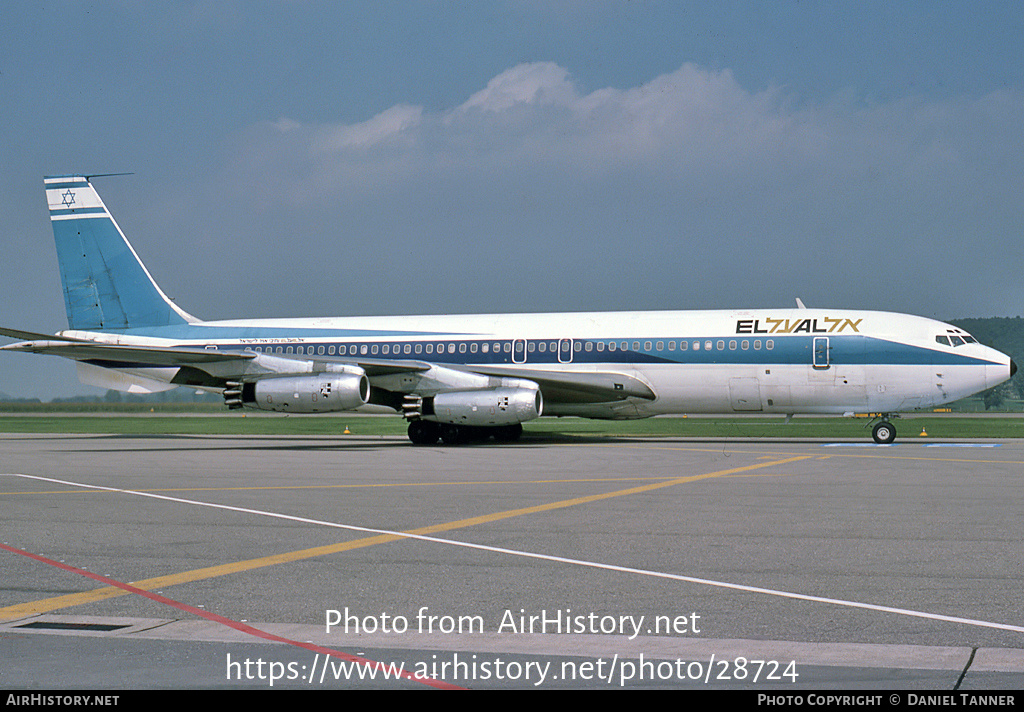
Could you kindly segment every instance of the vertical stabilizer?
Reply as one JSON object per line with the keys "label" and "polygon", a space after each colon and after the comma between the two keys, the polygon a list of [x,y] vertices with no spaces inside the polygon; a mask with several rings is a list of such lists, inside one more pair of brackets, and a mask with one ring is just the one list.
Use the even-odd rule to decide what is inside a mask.
{"label": "vertical stabilizer", "polygon": [[173,304],[159,288],[109,213],[86,176],[55,176],[45,178],[46,195],[55,238],[69,327],[75,330],[91,331],[174,325],[200,321]]}

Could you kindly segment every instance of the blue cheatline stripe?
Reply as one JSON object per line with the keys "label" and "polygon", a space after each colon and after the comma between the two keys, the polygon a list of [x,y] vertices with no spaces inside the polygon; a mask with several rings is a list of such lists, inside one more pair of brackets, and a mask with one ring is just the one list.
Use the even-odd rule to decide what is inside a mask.
{"label": "blue cheatline stripe", "polygon": [[182,341],[203,341],[270,338],[275,339],[343,339],[347,338],[360,339],[371,338],[384,339],[405,338],[419,340],[485,339],[482,336],[457,332],[430,332],[407,330],[381,329],[349,329],[236,326],[229,327],[200,324],[202,323],[123,329],[107,329],[125,335],[168,339]]}
{"label": "blue cheatline stripe", "polygon": [[84,188],[89,186],[89,182],[82,180],[73,181],[54,183],[45,183],[45,188],[49,190],[55,189],[76,188]]}
{"label": "blue cheatline stripe", "polygon": [[[373,359],[417,359],[441,363],[512,364],[511,339],[469,334],[419,333],[382,330],[265,328],[261,327],[221,327],[196,324],[168,327],[124,330],[119,332],[129,336],[144,336],[191,342],[190,347],[195,348],[218,341],[217,348],[225,352],[252,350],[297,355],[300,346],[307,357],[322,347],[325,353],[316,356],[351,358],[358,347],[358,356]],[[785,365],[811,365],[813,338],[791,336],[774,339],[774,349],[724,350],[674,351],[596,350],[597,342],[607,343],[609,339],[575,339],[582,348],[572,353],[572,363],[599,365],[632,364],[712,365],[722,364],[756,366]],[[848,342],[845,349],[836,349],[832,355],[832,365],[974,365],[991,363],[981,359],[862,336],[833,337]],[[525,364],[556,366],[561,363],[558,350],[547,349],[542,354],[538,349],[526,354]],[[448,353],[448,344],[456,344],[456,353]],[[561,343],[556,339],[543,339],[544,344]]]}
{"label": "blue cheatline stripe", "polygon": [[90,218],[98,216],[106,217],[107,213],[106,209],[102,207],[87,207],[85,208],[51,208],[50,213],[51,217],[55,216],[74,215],[84,218]]}

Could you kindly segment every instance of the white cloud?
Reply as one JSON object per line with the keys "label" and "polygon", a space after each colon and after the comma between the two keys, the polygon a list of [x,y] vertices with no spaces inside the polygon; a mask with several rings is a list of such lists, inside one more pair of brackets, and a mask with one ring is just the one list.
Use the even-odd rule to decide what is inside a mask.
{"label": "white cloud", "polygon": [[[993,280],[988,303],[998,302],[1015,268],[991,255],[1020,253],[1016,243],[1024,217],[1018,196],[1024,191],[1024,96],[1015,91],[939,100],[906,97],[883,103],[857,102],[843,96],[812,105],[775,86],[750,92],[728,71],[710,71],[691,64],[635,87],[581,92],[566,69],[551,63],[521,64],[498,75],[460,104],[440,111],[400,104],[356,124],[304,124],[287,120],[252,128],[238,144],[238,163],[225,183],[238,186],[262,208],[331,215],[325,233],[363,234],[364,261],[389,272],[391,255],[378,250],[374,241],[387,240],[389,249],[412,256],[410,279],[422,269],[439,275],[460,261],[460,271],[528,256],[533,283],[557,283],[570,272],[584,294],[596,293],[623,275],[620,292],[649,277],[712,303],[726,303],[738,292],[732,281],[741,280],[748,295],[743,304],[763,303],[764,293],[784,289],[787,304],[797,283],[804,295],[871,294],[870,300],[843,304],[886,308],[893,294],[903,311],[935,277],[954,268],[966,279]],[[945,314],[961,312],[944,292],[935,303]],[[656,306],[620,300],[614,304]],[[476,293],[489,293],[482,281]]]}
{"label": "white cloud", "polygon": [[576,103],[578,97],[567,70],[553,63],[541,62],[522,64],[506,71],[489,81],[486,88],[476,93],[457,109],[457,113],[466,113],[475,109],[487,112],[496,113],[524,105],[553,104],[563,105]]}
{"label": "white cloud", "polygon": [[397,105],[388,109],[367,121],[352,125],[330,126],[321,128],[318,132],[317,145],[313,146],[315,153],[323,152],[334,153],[348,149],[366,149],[407,134],[421,123],[423,107],[403,105]]}

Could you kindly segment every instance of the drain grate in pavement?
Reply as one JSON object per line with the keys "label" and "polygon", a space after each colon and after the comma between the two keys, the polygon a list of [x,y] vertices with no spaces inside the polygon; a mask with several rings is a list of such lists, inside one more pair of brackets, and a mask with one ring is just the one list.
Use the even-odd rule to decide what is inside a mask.
{"label": "drain grate in pavement", "polygon": [[29,629],[62,630],[105,632],[117,630],[130,627],[129,625],[105,624],[97,623],[82,623],[51,621],[34,621],[23,625],[13,626],[14,628]]}

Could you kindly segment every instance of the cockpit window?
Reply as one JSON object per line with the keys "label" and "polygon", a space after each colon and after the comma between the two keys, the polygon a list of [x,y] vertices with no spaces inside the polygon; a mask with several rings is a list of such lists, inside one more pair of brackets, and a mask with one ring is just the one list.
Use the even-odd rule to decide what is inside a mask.
{"label": "cockpit window", "polygon": [[976,339],[964,331],[957,329],[949,329],[946,334],[940,334],[935,337],[937,343],[948,346],[956,347],[972,343],[978,343]]}

